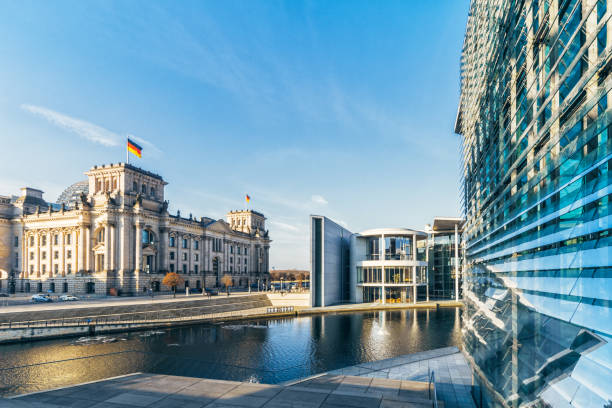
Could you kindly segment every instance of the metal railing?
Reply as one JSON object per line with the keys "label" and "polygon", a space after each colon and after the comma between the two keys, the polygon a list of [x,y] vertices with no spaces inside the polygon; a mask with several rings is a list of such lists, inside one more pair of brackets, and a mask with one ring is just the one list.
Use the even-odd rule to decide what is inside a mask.
{"label": "metal railing", "polygon": [[280,307],[268,307],[267,309],[267,313],[282,313],[293,312],[294,310],[294,306],[284,306]]}
{"label": "metal railing", "polygon": [[436,389],[435,378],[435,374],[434,370],[432,370],[428,369],[428,391],[429,399],[432,400],[432,405],[434,408],[438,408],[437,394]]}
{"label": "metal railing", "polygon": [[[55,318],[43,320],[32,320],[0,322],[0,330],[23,328],[48,327],[60,327],[98,325],[132,325],[152,323],[159,323],[194,320],[205,320],[226,317],[245,316],[266,313],[266,308],[257,300],[247,300],[247,301],[192,307],[132,312],[124,312],[108,314],[102,314]],[[224,308],[225,311],[206,313],[214,308]]]}

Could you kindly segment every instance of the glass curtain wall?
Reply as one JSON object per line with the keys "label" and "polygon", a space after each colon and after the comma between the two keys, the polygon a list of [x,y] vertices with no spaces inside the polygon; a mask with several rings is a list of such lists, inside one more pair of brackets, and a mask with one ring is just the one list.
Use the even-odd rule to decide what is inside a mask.
{"label": "glass curtain wall", "polygon": [[357,267],[357,274],[358,280],[357,278],[358,283],[382,283],[382,267]]}
{"label": "glass curtain wall", "polygon": [[380,238],[378,237],[369,237],[371,238],[367,238],[366,248],[367,246],[366,255],[366,259],[369,260],[380,260]]}
{"label": "glass curtain wall", "polygon": [[455,131],[462,135],[462,200],[465,222],[463,237],[466,246],[463,290],[465,302],[463,342],[475,375],[474,397],[478,406],[517,406],[611,407],[612,403],[612,287],[609,202],[612,191],[610,169],[612,164],[611,125],[612,53],[609,29],[612,4],[609,0],[471,0],[461,62],[461,95]]}
{"label": "glass curtain wall", "polygon": [[411,259],[412,253],[412,239],[409,237],[391,237],[385,236],[385,260],[407,260]]}

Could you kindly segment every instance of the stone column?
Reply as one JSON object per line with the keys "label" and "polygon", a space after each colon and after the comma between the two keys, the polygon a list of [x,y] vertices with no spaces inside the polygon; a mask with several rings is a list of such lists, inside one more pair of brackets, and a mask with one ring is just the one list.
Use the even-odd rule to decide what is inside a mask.
{"label": "stone column", "polygon": [[135,240],[134,238],[135,246],[135,271],[134,269],[135,274],[140,272],[142,268],[142,225],[140,222],[136,222],[135,227]]}
{"label": "stone column", "polygon": [[24,232],[22,235],[22,258],[21,267],[22,271],[20,272],[18,276],[23,279],[24,278],[29,267],[29,240],[26,235],[24,230]]}
{"label": "stone column", "polygon": [[64,231],[61,231],[60,240],[61,240],[60,245],[60,261],[61,277],[65,277],[66,273],[65,268],[66,270],[65,263],[65,254],[66,250],[65,245],[66,238],[65,233]]}
{"label": "stone column", "polygon": [[110,270],[115,271],[116,269],[116,241],[117,243],[116,236],[116,229],[114,224],[110,224],[107,229],[109,230],[110,234],[110,254],[109,261],[108,265]]}
{"label": "stone column", "polygon": [[86,271],[91,272],[93,268],[92,265],[93,264],[91,244],[91,226],[87,225],[85,228],[85,235],[84,239],[85,243],[84,245],[85,259],[85,267]]}
{"label": "stone column", "polygon": [[165,272],[169,269],[167,260],[168,244],[168,231],[166,227],[160,225],[159,230],[159,243],[157,260],[158,264],[158,268],[157,272]]}
{"label": "stone column", "polygon": [[40,258],[41,236],[40,232],[37,232],[36,235],[35,239],[36,249],[35,261],[36,261],[35,265],[36,275],[37,278],[40,278],[41,274],[41,260]]}
{"label": "stone column", "polygon": [[192,268],[193,262],[193,240],[191,236],[188,236],[186,239],[188,240],[187,245],[187,249],[188,257],[187,255],[188,260],[187,265],[187,274],[191,274],[193,267]]}
{"label": "stone column", "polygon": [[111,250],[110,237],[111,233],[110,230],[110,226],[108,223],[104,225],[104,261],[102,267],[103,271],[105,272],[109,270],[110,269],[109,265],[110,265]]}
{"label": "stone column", "polygon": [[83,270],[83,258],[82,254],[83,250],[83,231],[82,227],[78,227],[80,228],[76,230],[75,237],[75,254],[74,254],[76,262],[75,269],[75,273]]}

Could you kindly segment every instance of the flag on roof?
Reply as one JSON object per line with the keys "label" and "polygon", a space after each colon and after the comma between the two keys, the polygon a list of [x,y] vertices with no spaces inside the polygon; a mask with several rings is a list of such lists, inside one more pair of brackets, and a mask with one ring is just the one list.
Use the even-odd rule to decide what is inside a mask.
{"label": "flag on roof", "polygon": [[127,151],[135,155],[139,158],[141,158],[142,152],[142,147],[137,144],[128,138],[127,141]]}

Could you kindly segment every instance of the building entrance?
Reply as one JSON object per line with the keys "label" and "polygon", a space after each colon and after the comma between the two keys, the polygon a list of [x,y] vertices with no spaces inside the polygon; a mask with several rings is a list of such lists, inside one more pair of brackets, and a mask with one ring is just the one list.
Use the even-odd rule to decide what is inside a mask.
{"label": "building entrance", "polygon": [[412,303],[412,287],[387,287],[385,289],[386,303]]}

